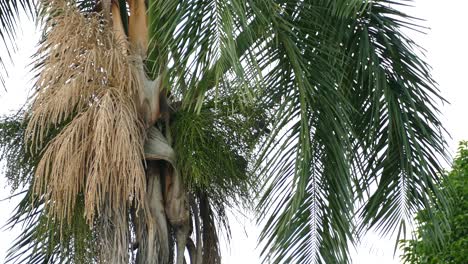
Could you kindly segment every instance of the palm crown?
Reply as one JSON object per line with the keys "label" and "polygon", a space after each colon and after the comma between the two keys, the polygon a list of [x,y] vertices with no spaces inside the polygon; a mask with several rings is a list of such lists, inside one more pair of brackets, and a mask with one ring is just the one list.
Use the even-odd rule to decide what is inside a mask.
{"label": "palm crown", "polygon": [[409,1],[372,1],[218,0],[182,1],[160,0],[11,0],[0,5],[1,35],[5,44],[13,38],[19,9],[24,9],[41,22],[43,33],[35,60],[36,80],[33,97],[19,115],[3,118],[0,128],[2,159],[6,160],[6,175],[14,187],[26,186],[25,196],[8,224],[28,224],[9,251],[8,260],[29,263],[49,262],[104,263],[184,263],[184,249],[189,253],[191,263],[219,263],[221,259],[218,243],[220,228],[230,233],[225,211],[232,206],[248,207],[254,197],[260,202],[254,208],[263,227],[260,239],[265,259],[278,263],[345,263],[349,261],[348,248],[366,230],[375,226],[384,233],[405,232],[405,224],[414,212],[435,202],[445,203],[444,195],[437,187],[441,168],[437,159],[444,155],[443,129],[437,117],[437,101],[441,100],[426,64],[419,56],[416,44],[402,33],[403,29],[420,30],[416,20],[396,9]]}

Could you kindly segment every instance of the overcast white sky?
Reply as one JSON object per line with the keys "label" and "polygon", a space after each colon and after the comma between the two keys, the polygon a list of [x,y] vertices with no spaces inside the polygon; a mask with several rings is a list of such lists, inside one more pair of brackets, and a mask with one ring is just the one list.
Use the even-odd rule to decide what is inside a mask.
{"label": "overcast white sky", "polygon": [[[443,123],[453,138],[447,138],[450,148],[450,153],[455,153],[459,140],[468,140],[468,83],[467,79],[468,73],[468,36],[467,32],[468,20],[466,13],[468,9],[468,1],[464,0],[416,0],[414,3],[415,7],[406,10],[412,15],[427,20],[424,24],[430,28],[427,35],[411,33],[412,38],[427,50],[427,60],[433,68],[433,76],[438,83],[442,94],[450,103],[441,107]],[[5,114],[18,108],[25,101],[26,91],[31,85],[28,81],[32,78],[28,73],[29,56],[34,53],[34,46],[36,42],[34,24],[24,21],[23,35],[20,32],[18,52],[14,57],[15,65],[9,69],[9,77],[7,81],[8,92],[0,91],[0,114]],[[248,219],[239,218],[233,230],[233,239],[228,250],[224,246],[223,251],[224,263],[229,264],[239,263],[248,264],[254,264],[259,263],[258,250],[254,250],[259,231]],[[363,241],[361,246],[354,255],[353,260],[355,264],[395,264],[400,262],[393,258],[393,249],[394,241],[379,238],[376,234],[370,233]],[[7,248],[19,232],[17,231],[0,231],[0,262],[3,262]],[[5,223],[18,200],[0,201],[0,226]],[[0,180],[0,186],[3,190],[0,194],[0,200],[9,196],[9,190],[2,176]]]}

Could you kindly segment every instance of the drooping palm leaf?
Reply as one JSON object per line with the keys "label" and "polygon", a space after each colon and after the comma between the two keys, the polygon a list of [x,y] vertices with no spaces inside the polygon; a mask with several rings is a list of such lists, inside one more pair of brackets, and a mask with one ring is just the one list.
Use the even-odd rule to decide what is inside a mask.
{"label": "drooping palm leaf", "polygon": [[441,159],[447,159],[445,152],[446,143],[443,139],[445,132],[437,116],[437,102],[443,102],[431,76],[429,66],[417,56],[418,52],[416,44],[401,32],[404,28],[418,30],[417,20],[395,9],[398,3],[387,1],[381,1],[373,4],[369,12],[360,17],[351,27],[355,30],[347,42],[351,65],[358,65],[356,75],[347,77],[354,81],[353,88],[349,92],[358,103],[354,107],[362,114],[356,117],[356,135],[366,151],[362,181],[368,189],[370,184],[377,184],[377,188],[361,212],[365,223],[371,226],[377,225],[385,235],[398,228],[399,232],[404,232],[406,228],[404,222],[409,220],[415,212],[437,200],[446,204],[443,193],[439,192],[436,186],[441,180]]}
{"label": "drooping palm leaf", "polygon": [[[343,69],[335,66],[340,59],[339,44],[329,35],[342,34],[333,28],[333,21],[338,19],[330,8],[329,3],[317,1],[315,3],[287,1],[281,7],[273,24],[274,40],[268,43],[267,62],[274,61],[273,67],[266,77],[273,104],[278,104],[277,120],[274,126],[277,138],[264,149],[267,160],[264,166],[267,179],[266,184],[267,189],[258,208],[267,219],[261,239],[269,250],[264,252],[272,261],[284,263],[291,262],[295,263],[319,261],[330,263],[347,259],[347,242],[352,240],[352,224],[353,204],[350,174],[348,165],[352,155],[349,132],[351,107],[338,88],[338,83],[343,73]],[[276,10],[269,10],[264,13],[274,13]]]}
{"label": "drooping palm leaf", "polygon": [[8,250],[5,263],[89,263],[99,259],[98,251],[93,240],[94,237],[84,217],[84,201],[82,196],[77,203],[72,221],[68,225],[64,226],[56,219],[51,219],[43,207],[43,202],[36,197],[32,197],[32,192],[28,191],[16,209],[15,213],[8,222],[6,226],[11,227],[18,225],[23,225],[23,232],[16,239],[13,246]]}
{"label": "drooping palm leaf", "polygon": [[[238,86],[241,90],[238,96],[240,101],[252,98],[248,73],[253,71],[253,64],[245,60],[245,64],[241,66],[239,58],[246,53],[247,44],[235,40],[248,41],[250,30],[247,30],[247,20],[254,17],[244,1],[226,1],[214,0],[192,1],[183,1],[177,4],[175,2],[154,0],[149,2],[149,20],[150,39],[148,60],[150,68],[154,68],[153,64],[169,66],[169,81],[167,85],[178,100],[183,99],[183,107],[188,108],[195,108],[199,111],[202,107],[205,96],[214,97],[222,93],[229,93],[233,91],[223,91],[227,87],[220,84],[229,81],[228,76],[234,76],[245,85]],[[218,88],[213,92],[205,93],[213,87]],[[153,71],[160,72],[166,69],[153,69]],[[230,75],[224,74],[229,71]]]}
{"label": "drooping palm leaf", "polygon": [[35,158],[27,152],[27,147],[24,143],[24,140],[26,123],[23,118],[23,113],[20,112],[11,116],[2,117],[0,120],[0,152],[1,150],[0,160],[7,162],[4,171],[8,183],[11,187],[13,192],[18,190],[19,188],[23,187],[31,181],[35,164],[37,164],[37,159]]}
{"label": "drooping palm leaf", "polygon": [[11,58],[10,50],[15,48],[16,32],[19,25],[19,18],[20,14],[24,12],[29,16],[33,17],[35,14],[35,5],[36,1],[32,0],[6,0],[0,2],[0,37],[2,42],[0,47],[7,53],[0,56],[0,83],[3,87],[4,83],[4,77],[7,72],[7,70],[4,63],[6,59]]}
{"label": "drooping palm leaf", "polygon": [[[403,26],[412,27],[411,18],[389,6],[390,2],[378,1],[356,3],[358,12],[350,16],[336,15],[327,2],[286,2],[280,12],[285,28],[276,30],[276,46],[271,47],[267,55],[278,60],[271,72],[271,85],[276,93],[272,97],[280,101],[277,128],[279,146],[266,148],[267,189],[258,209],[268,208],[263,216],[268,218],[261,240],[266,246],[265,255],[276,263],[307,263],[315,261],[321,263],[345,263],[349,259],[347,255],[348,243],[358,237],[351,222],[356,211],[354,207],[376,185],[377,189],[362,211],[362,230],[378,224],[385,235],[398,228],[404,229],[405,220],[419,208],[428,205],[433,196],[442,197],[435,190],[441,168],[436,158],[444,154],[445,143],[436,113],[435,100],[439,99],[426,64],[418,57],[412,42],[400,32]],[[314,27],[314,18],[322,23]]]}
{"label": "drooping palm leaf", "polygon": [[14,45],[14,41],[16,36],[16,32],[19,20],[19,16],[21,12],[25,12],[27,15],[34,16],[35,6],[36,1],[32,0],[5,0],[0,3],[0,25],[2,30],[0,30],[0,36],[2,39],[3,43],[7,48],[10,44]]}

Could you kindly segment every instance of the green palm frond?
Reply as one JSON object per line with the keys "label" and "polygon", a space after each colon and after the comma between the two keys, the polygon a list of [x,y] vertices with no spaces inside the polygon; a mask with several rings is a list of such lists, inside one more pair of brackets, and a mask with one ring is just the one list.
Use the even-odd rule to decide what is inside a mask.
{"label": "green palm frond", "polygon": [[198,192],[202,191],[209,193],[212,198],[218,201],[223,201],[226,205],[240,203],[239,199],[248,199],[254,192],[253,188],[257,184],[249,165],[252,161],[253,149],[256,143],[267,131],[262,125],[265,121],[265,115],[258,106],[252,105],[244,111],[232,109],[232,104],[227,100],[217,103],[207,103],[198,114],[191,111],[180,111],[175,115],[171,129],[174,136],[174,147],[178,157],[178,163],[182,174],[189,189]]}
{"label": "green palm frond", "polygon": [[[277,137],[264,147],[264,163],[267,189],[260,203],[261,219],[267,219],[261,240],[265,245],[264,255],[275,263],[348,263],[348,242],[354,242],[361,231],[375,225],[379,226],[385,235],[398,228],[402,229],[413,212],[428,205],[433,196],[442,197],[435,189],[441,168],[436,159],[445,153],[442,128],[437,116],[436,100],[440,100],[427,66],[417,55],[416,46],[400,32],[402,27],[415,28],[411,18],[389,6],[390,2],[374,1],[369,3],[357,2],[356,10],[362,10],[347,16],[330,8],[329,3],[317,1],[313,3],[288,1],[280,8],[275,30],[275,41],[270,46],[265,59],[259,61],[277,62],[265,76],[267,87],[273,90],[269,98],[278,105],[276,129]],[[367,203],[361,211],[362,222],[359,229],[352,224],[359,200]],[[375,185],[378,190],[367,200],[367,194],[371,193]]]}
{"label": "green palm frond", "polygon": [[13,192],[24,186],[31,181],[35,164],[37,164],[37,160],[30,155],[24,142],[26,123],[23,119],[23,115],[20,111],[19,113],[11,116],[2,117],[0,120],[0,160],[7,162],[4,171],[8,183],[11,187]]}
{"label": "green palm frond", "polygon": [[[2,41],[2,49],[7,52],[0,57],[0,84],[4,87],[5,75],[7,74],[7,70],[4,63],[6,59],[11,58],[11,49],[15,49],[16,32],[19,25],[19,19],[20,13],[24,12],[29,16],[33,17],[35,13],[35,0],[6,0],[0,2],[0,37]],[[3,57],[7,55],[7,58]]]}
{"label": "green palm frond", "polygon": [[[264,255],[276,263],[308,263],[316,261],[328,263],[342,262],[347,259],[347,241],[353,241],[351,220],[353,215],[353,198],[349,164],[353,154],[349,131],[351,106],[339,89],[338,83],[344,73],[342,68],[338,67],[341,57],[339,42],[334,39],[344,33],[333,27],[338,18],[330,8],[329,3],[317,1],[316,3],[286,1],[277,12],[277,17],[273,23],[274,41],[268,44],[269,50],[264,61],[274,62],[272,69],[265,77],[270,91],[271,104],[277,105],[276,122],[273,127],[277,137],[264,146],[266,190],[258,209],[263,212],[261,218],[267,219],[261,239],[265,244]],[[269,10],[265,13],[275,13],[275,10]]]}
{"label": "green palm frond", "polygon": [[0,2],[0,23],[1,27],[0,36],[7,47],[7,44],[12,44],[15,38],[16,34],[16,27],[18,26],[18,22],[20,12],[25,11],[29,15],[33,16],[35,8],[35,0],[8,0]]}
{"label": "green palm frond", "polygon": [[16,209],[16,211],[7,223],[6,227],[13,227],[17,225],[23,225],[23,232],[16,239],[13,243],[14,244],[8,251],[6,256],[5,263],[25,263],[29,264],[36,263],[91,263],[98,258],[97,251],[93,241],[93,234],[84,217],[84,201],[82,196],[77,203],[72,221],[67,225],[63,225],[55,219],[49,217],[43,208],[43,201],[36,197],[32,197],[32,191],[26,191],[22,200]]}
{"label": "green palm frond", "polygon": [[368,13],[350,26],[354,29],[352,37],[346,42],[351,65],[358,65],[356,75],[347,77],[355,81],[349,93],[352,97],[351,101],[358,102],[355,107],[361,114],[352,122],[358,125],[355,129],[357,138],[362,144],[364,151],[364,167],[362,180],[363,188],[369,189],[370,183],[378,186],[361,212],[364,224],[375,225],[385,234],[397,229],[401,232],[405,231],[405,221],[409,220],[415,212],[437,200],[447,205],[443,194],[435,187],[440,183],[442,167],[439,160],[444,158],[446,143],[443,139],[445,132],[437,116],[437,101],[442,101],[431,75],[429,66],[417,56],[416,44],[402,33],[403,28],[418,30],[417,20],[391,7],[386,0],[374,4]]}
{"label": "green palm frond", "polygon": [[[248,46],[240,42],[248,39],[247,20],[252,16],[244,1],[205,0],[199,1],[183,1],[179,3],[155,0],[149,2],[149,21],[150,39],[148,61],[149,68],[154,72],[162,72],[168,70],[169,74],[168,86],[173,94],[179,99],[183,98],[183,108],[201,109],[205,97],[214,97],[225,92],[221,84],[228,81],[230,76],[234,76],[243,83],[240,97],[245,101],[252,98],[249,80],[247,74],[253,67],[251,63],[249,68],[241,64],[239,58],[245,53]],[[153,65],[165,65],[170,69],[155,69]],[[206,93],[212,88],[217,88],[214,92]]]}

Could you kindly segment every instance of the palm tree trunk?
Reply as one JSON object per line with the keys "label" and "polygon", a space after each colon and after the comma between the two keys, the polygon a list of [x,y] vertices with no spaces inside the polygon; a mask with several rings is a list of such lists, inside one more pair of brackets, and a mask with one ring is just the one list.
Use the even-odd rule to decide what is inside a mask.
{"label": "palm tree trunk", "polygon": [[156,161],[148,161],[147,168],[147,199],[146,199],[148,207],[145,211],[145,215],[140,214],[139,217],[137,227],[137,240],[139,245],[136,263],[143,264],[164,264],[169,263],[169,258],[170,256],[168,226],[167,224],[160,178],[161,177],[160,162]]}
{"label": "palm tree trunk", "polygon": [[116,1],[112,1],[111,8],[112,16],[112,20],[113,30],[116,38],[120,44],[123,53],[127,53],[126,42],[127,44],[126,36],[123,24],[121,18],[120,8],[118,3]]}
{"label": "palm tree trunk", "polygon": [[134,54],[139,54],[142,58],[146,58],[146,55],[148,43],[147,21],[145,0],[128,0],[131,15],[129,18],[129,39],[131,44],[131,48],[134,52]]}
{"label": "palm tree trunk", "polygon": [[[162,133],[154,126],[148,130],[148,138],[145,144],[145,155],[148,162],[148,167],[147,176],[149,189],[151,183],[155,185],[151,188],[159,187],[153,191],[158,199],[148,199],[149,207],[157,209],[155,213],[150,213],[159,216],[154,220],[163,221],[167,220],[175,233],[177,257],[176,258],[176,264],[184,264],[184,253],[190,231],[190,213],[187,195],[181,176],[177,168],[174,151]],[[164,188],[161,188],[161,181],[164,181]],[[154,163],[159,164],[156,168]],[[169,240],[164,239],[164,243]],[[142,264],[147,262],[138,262]]]}
{"label": "palm tree trunk", "polygon": [[194,245],[194,251],[196,251],[192,254],[194,255],[193,259],[192,264],[202,264],[203,254],[201,229],[200,216],[198,205],[196,198],[192,195],[190,202],[194,217],[195,234],[196,238],[196,245]]}
{"label": "palm tree trunk", "polygon": [[[184,254],[190,230],[190,214],[187,195],[181,176],[175,163],[175,155],[171,147],[171,142],[167,142],[166,138],[159,131],[155,131],[154,125],[161,118],[160,107],[160,101],[163,76],[159,76],[153,80],[147,77],[143,62],[146,58],[148,43],[148,27],[145,0],[128,0],[130,12],[128,37],[130,45],[130,52],[137,57],[137,69],[140,75],[139,79],[141,88],[139,102],[139,112],[149,130],[149,139],[152,132],[156,132],[156,145],[150,147],[158,157],[149,158],[148,167],[147,175],[148,185],[148,202],[150,218],[146,225],[148,234],[146,238],[142,236],[143,242],[137,263],[168,263],[169,249],[169,237],[168,239],[166,216],[170,226],[175,230],[176,248],[176,264],[185,264]],[[153,262],[152,258],[157,257],[159,248],[163,256],[160,262]],[[166,137],[170,138],[169,124],[167,120],[166,124]],[[161,188],[161,180],[164,180],[165,186]],[[156,166],[154,160],[160,160]],[[146,144],[153,144],[150,139]],[[113,11],[119,12],[115,7]]]}
{"label": "palm tree trunk", "polygon": [[184,264],[184,254],[190,231],[190,214],[187,196],[181,177],[176,168],[173,169],[166,166],[165,180],[166,184],[166,190],[165,194],[166,202],[165,206],[166,214],[170,224],[175,229],[177,257],[176,258],[176,264]]}

